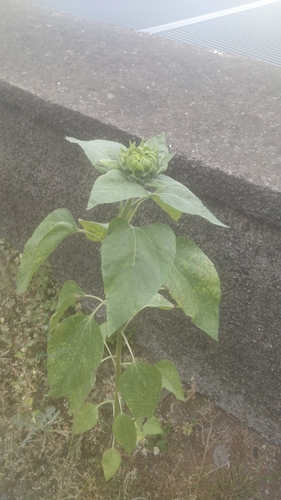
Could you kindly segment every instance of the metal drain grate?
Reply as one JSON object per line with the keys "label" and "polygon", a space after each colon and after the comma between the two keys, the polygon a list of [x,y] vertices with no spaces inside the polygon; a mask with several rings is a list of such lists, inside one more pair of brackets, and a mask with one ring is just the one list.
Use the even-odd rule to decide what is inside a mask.
{"label": "metal drain grate", "polygon": [[62,12],[66,12],[78,17],[92,19],[101,22],[138,30],[143,30],[151,27],[195,17],[239,6],[246,4],[256,3],[257,0],[149,0],[48,0],[24,0],[25,2]]}
{"label": "metal drain grate", "polygon": [[281,2],[273,4],[215,19],[174,29],[161,33],[161,36],[203,47],[229,53],[240,54],[262,60],[281,67]]}
{"label": "metal drain grate", "polygon": [[[174,0],[102,0],[41,0],[22,0],[28,3],[71,14],[75,16],[124,27],[158,34],[167,38],[228,53],[240,54],[259,59],[275,65],[281,67],[281,0],[225,0]],[[205,21],[199,16],[214,15],[219,15],[228,9],[248,7],[250,4],[251,10],[226,15]],[[189,24],[175,28],[171,23]],[[255,5],[268,2],[277,2],[259,7]],[[170,24],[169,28],[161,25]]]}

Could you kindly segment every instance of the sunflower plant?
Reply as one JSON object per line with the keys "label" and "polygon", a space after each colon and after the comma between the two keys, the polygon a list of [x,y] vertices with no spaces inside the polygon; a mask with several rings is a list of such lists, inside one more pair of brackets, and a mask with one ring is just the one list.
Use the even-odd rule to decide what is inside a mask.
{"label": "sunflower plant", "polygon": [[[185,400],[179,374],[174,364],[166,359],[153,365],[136,359],[125,332],[133,318],[146,307],[169,310],[180,308],[197,327],[217,341],[218,333],[220,290],[220,281],[214,265],[198,246],[187,238],[177,237],[169,226],[161,223],[152,223],[141,227],[133,225],[133,219],[146,201],[152,200],[176,222],[183,213],[200,216],[217,225],[224,226],[187,187],[164,174],[172,157],[167,148],[164,133],[138,144],[131,143],[128,148],[116,142],[100,140],[82,141],[69,137],[65,138],[82,148],[90,161],[100,174],[92,187],[87,209],[91,210],[100,204],[117,203],[116,217],[112,221],[100,222],[79,219],[79,226],[68,210],[59,208],[47,216],[26,243],[17,277],[17,294],[24,294],[34,273],[62,240],[74,234],[79,233],[101,247],[101,269],[104,287],[104,297],[85,293],[73,280],[66,281],[62,287],[55,312],[50,321],[47,364],[50,394],[53,398],[68,396],[70,411],[73,415],[73,434],[85,433],[97,424],[101,405],[108,404],[112,409],[112,433],[109,439],[109,446],[102,456],[102,467],[106,481],[119,469],[122,448],[128,453],[133,452],[138,440],[147,435],[161,435],[161,424],[154,414],[158,406],[163,388],[169,389],[178,400]],[[105,401],[92,401],[90,393],[95,383],[95,374],[101,363],[108,358],[112,361],[115,372],[114,394]],[[85,298],[92,299],[94,304],[92,312],[86,315],[80,311],[67,317],[63,317],[67,309]],[[113,333],[116,337],[116,349],[113,353],[109,343]],[[102,323],[98,312],[103,307],[107,313]],[[124,360],[124,346],[126,350],[126,364]]]}

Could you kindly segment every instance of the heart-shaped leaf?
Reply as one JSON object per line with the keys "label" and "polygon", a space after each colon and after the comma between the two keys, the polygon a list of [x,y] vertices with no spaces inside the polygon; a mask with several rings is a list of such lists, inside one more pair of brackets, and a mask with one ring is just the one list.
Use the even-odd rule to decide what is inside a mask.
{"label": "heart-shaped leaf", "polygon": [[50,395],[55,398],[70,394],[79,387],[87,384],[99,365],[103,355],[103,341],[99,326],[95,322],[91,315],[87,316],[80,314],[76,314],[65,319],[58,325],[48,344],[48,374],[50,386]]}
{"label": "heart-shaped leaf", "polygon": [[219,307],[221,294],[220,291],[220,281],[215,268],[212,262],[196,244],[189,240],[184,238],[176,238],[177,247],[175,259],[167,280],[165,286],[173,298],[195,325],[217,341],[218,335]]}
{"label": "heart-shaped leaf", "polygon": [[80,385],[76,387],[71,392],[68,396],[69,402],[69,409],[71,413],[77,413],[80,409],[95,383],[95,373],[91,373],[89,379],[85,381]]}
{"label": "heart-shaped leaf", "polygon": [[64,284],[61,289],[55,313],[52,316],[50,322],[49,333],[53,332],[57,324],[66,310],[73,305],[79,300],[86,296],[85,292],[72,280],[67,280]]}
{"label": "heart-shaped leaf", "polygon": [[74,219],[69,211],[65,209],[57,209],[46,217],[36,229],[31,237],[26,243],[17,276],[17,294],[24,294],[28,286],[33,275],[45,260],[53,251],[63,239],[75,233],[79,232],[79,230]]}
{"label": "heart-shaped leaf", "polygon": [[88,402],[81,406],[80,408],[75,414],[74,412],[72,433],[75,435],[77,434],[81,434],[94,427],[98,421],[98,406],[95,405],[89,402]]}
{"label": "heart-shaped leaf", "polygon": [[121,458],[117,450],[113,448],[109,448],[111,449],[106,450],[102,458],[102,466],[104,474],[105,480],[107,481],[112,477],[114,476],[117,471],[119,467],[121,462]]}
{"label": "heart-shaped leaf", "polygon": [[129,455],[134,449],[136,445],[137,439],[137,434],[134,422],[131,417],[121,412],[115,419],[113,423],[112,428],[113,434],[119,443],[126,451]]}
{"label": "heart-shaped leaf", "polygon": [[120,392],[123,399],[137,422],[141,422],[145,418],[151,418],[157,407],[161,397],[162,385],[162,378],[159,370],[152,365],[134,360],[128,368],[123,373],[120,380]]}
{"label": "heart-shaped leaf", "polygon": [[158,291],[165,280],[172,265],[175,254],[175,236],[171,229],[162,224],[152,224],[147,226],[136,228],[130,225],[123,218],[117,218],[110,224],[108,236],[103,240],[101,249],[102,265],[102,273],[105,287],[107,314],[108,334],[110,335],[147,305],[152,298]]}
{"label": "heart-shaped leaf", "polygon": [[[83,150],[92,164],[93,164],[98,171],[103,174],[112,168],[118,168],[118,164],[117,161],[119,157],[119,153],[121,144],[113,141],[99,140],[83,141],[70,137],[65,137],[69,142],[78,144]],[[108,160],[108,162],[103,162],[103,164],[100,164],[100,160]]]}
{"label": "heart-shaped leaf", "polygon": [[182,401],[185,401],[185,399],[178,370],[172,362],[168,360],[162,360],[155,364],[155,366],[160,372],[162,376],[162,386],[174,394],[176,398]]}
{"label": "heart-shaped leaf", "polygon": [[120,170],[109,170],[106,174],[99,177],[96,181],[91,192],[88,204],[87,209],[91,209],[98,205],[106,203],[112,203],[127,200],[131,198],[147,198],[149,195],[145,188],[138,184],[129,180]]}
{"label": "heart-shaped leaf", "polygon": [[202,203],[199,198],[194,195],[187,187],[166,175],[161,174],[155,179],[147,182],[147,185],[156,188],[156,191],[150,197],[157,203],[168,213],[170,212],[165,209],[165,205],[163,203],[170,206],[183,213],[191,214],[200,216],[212,223],[220,226],[227,227],[216,218]]}

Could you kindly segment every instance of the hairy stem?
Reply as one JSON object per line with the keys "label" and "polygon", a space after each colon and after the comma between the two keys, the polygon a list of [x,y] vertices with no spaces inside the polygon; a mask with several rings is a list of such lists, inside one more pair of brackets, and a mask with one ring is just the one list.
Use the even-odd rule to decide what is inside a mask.
{"label": "hairy stem", "polygon": [[109,354],[109,357],[112,361],[114,366],[114,370],[116,365],[115,360],[115,355],[114,357],[110,350],[108,345],[105,341],[104,344]]}
{"label": "hairy stem", "polygon": [[105,300],[101,302],[92,313],[91,316],[94,316],[102,306],[106,304],[106,301]]}
{"label": "hairy stem", "polygon": [[119,397],[120,388],[121,368],[122,342],[123,338],[121,330],[118,330],[117,335],[116,353],[115,362],[115,392],[114,413],[114,418],[115,418],[119,415],[121,411]]}
{"label": "hairy stem", "polygon": [[127,200],[123,209],[121,213],[120,212],[120,216],[126,219],[127,220],[130,215],[131,211],[131,207],[133,200],[133,198],[131,198]]}
{"label": "hairy stem", "polygon": [[82,299],[86,298],[90,298],[98,301],[103,304],[104,304],[105,301],[99,297],[94,295],[90,295],[88,294],[83,297],[82,298]]}
{"label": "hairy stem", "polygon": [[138,209],[142,203],[148,199],[148,197],[145,197],[132,204],[131,208],[131,212],[127,220],[130,223],[133,218],[135,215]]}
{"label": "hairy stem", "polygon": [[112,355],[110,356],[108,356],[102,359],[103,360],[99,363],[101,364],[109,359],[111,359],[113,362],[113,358],[114,359]]}
{"label": "hairy stem", "polygon": [[119,210],[118,217],[120,217],[122,213],[123,209],[123,203],[121,200],[119,203]]}
{"label": "hairy stem", "polygon": [[135,359],[134,355],[131,348],[126,336],[124,332],[125,331],[125,327],[124,329],[121,333],[124,340],[126,344],[132,358],[132,361],[136,360]]}

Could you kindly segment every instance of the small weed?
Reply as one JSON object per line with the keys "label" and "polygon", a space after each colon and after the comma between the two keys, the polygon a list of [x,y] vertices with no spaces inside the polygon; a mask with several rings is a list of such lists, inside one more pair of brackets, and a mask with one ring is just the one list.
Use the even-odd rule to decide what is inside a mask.
{"label": "small weed", "polygon": [[21,447],[24,448],[26,444],[34,438],[38,433],[42,431],[47,432],[51,430],[51,426],[55,423],[61,411],[56,411],[55,406],[50,406],[43,412],[39,410],[34,411],[27,414],[19,413],[15,414],[11,419],[12,423],[21,429],[29,432],[21,444]]}
{"label": "small weed", "polygon": [[163,428],[163,432],[160,434],[155,435],[151,435],[147,438],[146,443],[147,448],[153,448],[154,452],[154,454],[158,454],[160,450],[160,452],[167,453],[168,451],[168,437],[172,430],[172,425],[168,425]]}
{"label": "small weed", "polygon": [[187,436],[191,435],[193,431],[198,424],[198,422],[196,418],[194,418],[184,424],[182,428],[182,431],[185,436]]}

